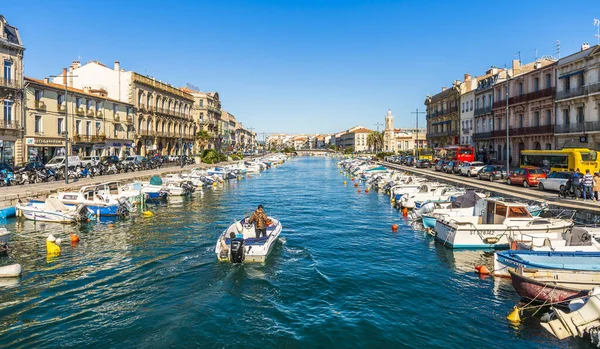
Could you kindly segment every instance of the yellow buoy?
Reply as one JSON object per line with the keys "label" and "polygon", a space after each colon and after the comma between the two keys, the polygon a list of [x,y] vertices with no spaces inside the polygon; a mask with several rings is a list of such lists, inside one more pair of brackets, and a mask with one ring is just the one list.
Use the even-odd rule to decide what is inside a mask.
{"label": "yellow buoy", "polygon": [[59,255],[61,251],[60,247],[56,244],[54,242],[50,241],[47,240],[46,242],[47,254],[50,255]]}
{"label": "yellow buoy", "polygon": [[517,323],[521,321],[519,309],[516,307],[518,306],[514,306],[512,311],[507,315],[506,319],[510,321],[510,322]]}
{"label": "yellow buoy", "polygon": [[342,183],[345,185],[348,183],[345,181]]}
{"label": "yellow buoy", "polygon": [[146,217],[151,217],[155,215],[150,211],[145,211],[141,213],[143,214],[142,215]]}
{"label": "yellow buoy", "polygon": [[217,182],[215,182],[217,181],[213,182],[213,186],[217,187],[215,186],[217,186]]}

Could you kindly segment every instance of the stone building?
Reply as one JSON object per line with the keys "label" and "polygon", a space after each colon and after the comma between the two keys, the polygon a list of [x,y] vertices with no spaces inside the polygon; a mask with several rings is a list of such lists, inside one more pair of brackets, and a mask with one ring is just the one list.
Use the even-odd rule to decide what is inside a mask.
{"label": "stone building", "polygon": [[507,134],[506,129],[506,86],[508,82],[509,139],[511,166],[519,166],[520,151],[527,149],[540,150],[553,150],[554,136],[554,99],[555,91],[554,68],[556,64],[556,59],[549,57],[544,57],[533,62],[523,65],[517,60],[513,61],[512,69],[509,73],[510,78],[496,83],[493,88],[495,97],[492,109],[494,120],[490,138],[497,162],[505,163],[507,150],[506,145]]}
{"label": "stone building", "polygon": [[475,92],[474,127],[473,134],[473,140],[475,144],[476,151],[486,160],[495,156],[492,138],[491,138],[494,127],[493,105],[494,101],[494,86],[499,83],[505,80],[507,75],[507,70],[493,67],[486,71],[485,75],[481,76],[477,78],[477,86]]}
{"label": "stone building", "polygon": [[[133,122],[133,105],[117,100],[109,98],[105,90],[78,89],[67,86],[66,80],[62,85],[49,82],[47,78],[42,80],[26,77],[25,140],[26,160],[48,162],[52,157],[65,155],[65,132],[69,140],[66,152],[70,155],[78,155],[82,156],[95,155],[101,156],[114,155],[121,157],[133,154],[133,132],[129,127]],[[67,94],[65,99],[65,86]]]}
{"label": "stone building", "polygon": [[434,147],[442,147],[459,143],[459,126],[460,116],[458,108],[460,101],[460,80],[455,80],[450,88],[443,87],[441,92],[433,96],[427,96],[425,103],[426,107],[427,133],[427,141],[430,146]]}
{"label": "stone building", "polygon": [[194,106],[195,119],[202,129],[208,132],[210,140],[206,148],[213,149],[219,149],[222,141],[222,135],[219,130],[221,115],[222,113],[221,108],[221,104],[218,92],[202,92],[198,91],[192,93],[195,101]]}
{"label": "stone building", "polygon": [[354,152],[364,152],[369,150],[367,143],[367,138],[369,134],[373,132],[373,131],[363,127],[357,128],[356,127],[347,131],[340,136],[340,140],[338,145],[344,149],[353,148]]}
{"label": "stone building", "polygon": [[388,109],[387,114],[385,118],[385,128],[383,132],[383,151],[388,152],[396,153],[397,149],[397,143],[395,138],[394,119],[391,110]]}
{"label": "stone building", "polygon": [[178,155],[191,152],[196,132],[199,128],[192,116],[192,106],[194,102],[194,96],[159,80],[155,78],[122,69],[118,60],[111,69],[100,62],[92,61],[82,66],[77,60],[68,69],[64,69],[62,74],[55,78],[53,82],[60,84],[65,76],[67,76],[68,85],[78,89],[103,90],[107,92],[107,97],[134,105],[132,123],[126,127],[134,139],[135,153],[142,155]]}
{"label": "stone building", "polygon": [[556,137],[556,148],[560,149],[564,147],[582,147],[600,150],[600,44],[591,47],[587,44],[583,44],[580,51],[566,57],[559,59],[556,65],[557,84],[556,89],[556,122],[554,130]]}
{"label": "stone building", "polygon": [[7,20],[0,14],[0,63],[2,66],[2,74],[0,77],[0,102],[2,105],[2,119],[0,122],[0,162],[7,162],[12,164],[22,162],[25,157],[25,148],[23,145],[24,129],[23,121],[24,93],[23,57],[25,49],[22,42],[17,28],[8,24]]}

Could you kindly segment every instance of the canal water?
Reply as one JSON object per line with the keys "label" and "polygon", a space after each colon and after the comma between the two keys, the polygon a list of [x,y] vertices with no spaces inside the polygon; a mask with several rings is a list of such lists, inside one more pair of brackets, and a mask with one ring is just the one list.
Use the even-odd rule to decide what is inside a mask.
{"label": "canal water", "polygon": [[[519,300],[509,283],[479,278],[473,271],[473,265],[490,262],[490,257],[482,252],[453,252],[438,245],[420,231],[413,230],[382,194],[358,192],[340,173],[335,158],[297,158],[261,175],[207,189],[193,198],[154,208],[155,217],[96,222],[85,226],[46,225],[14,220],[5,225],[13,233],[11,254],[0,258],[2,265],[15,261],[22,264],[24,271],[19,282],[0,281],[0,347],[87,348],[101,347],[148,348],[183,347],[222,348],[382,348],[386,347],[469,348],[515,347],[521,348],[584,347],[586,342],[558,341],[547,335],[536,320],[527,320],[516,328],[507,323],[504,317]],[[278,216],[284,225],[280,240],[265,264],[234,265],[217,262],[214,250],[216,238],[233,220],[251,212],[257,204],[263,204],[268,214]],[[78,233],[83,241],[74,247],[64,241],[62,256],[46,258],[44,237],[50,232],[67,240],[70,232]],[[390,231],[394,222],[401,226],[396,234]]]}

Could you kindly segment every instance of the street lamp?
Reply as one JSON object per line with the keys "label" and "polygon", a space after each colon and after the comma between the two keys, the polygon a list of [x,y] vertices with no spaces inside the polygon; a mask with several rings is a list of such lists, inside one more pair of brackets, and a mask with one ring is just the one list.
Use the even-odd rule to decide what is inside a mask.
{"label": "street lamp", "polygon": [[509,87],[510,75],[508,69],[506,71],[507,76],[506,79],[506,92],[505,96],[506,100],[506,155],[507,173],[510,173],[510,154],[509,133]]}
{"label": "street lamp", "polygon": [[[65,165],[64,170],[65,180],[65,184],[68,184],[68,177],[69,173],[68,166],[68,141],[69,143],[68,134],[68,85],[69,84],[65,83],[65,128],[64,134],[65,140]],[[65,82],[67,78],[78,77],[75,75],[67,75],[65,69],[64,76]],[[49,76],[54,78],[59,77],[63,77],[63,74],[58,76]]]}

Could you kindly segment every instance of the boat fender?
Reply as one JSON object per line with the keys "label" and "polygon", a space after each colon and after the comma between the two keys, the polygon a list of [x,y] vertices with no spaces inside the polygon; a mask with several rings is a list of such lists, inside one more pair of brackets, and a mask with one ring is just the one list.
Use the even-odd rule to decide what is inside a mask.
{"label": "boat fender", "polygon": [[71,239],[71,242],[74,244],[78,243],[80,240],[80,238],[75,234],[71,233],[70,235]]}
{"label": "boat fender", "polygon": [[50,255],[59,255],[61,250],[60,251],[60,247],[52,241],[47,240],[46,242],[47,254]]}
{"label": "boat fender", "polygon": [[490,273],[489,269],[484,265],[477,265],[479,266],[475,266],[475,268],[480,275],[489,275]]}
{"label": "boat fender", "polygon": [[498,243],[499,239],[500,238],[494,237],[487,237],[483,239],[484,243],[489,244],[494,244]]}
{"label": "boat fender", "polygon": [[406,207],[405,206],[402,210],[402,215],[405,217],[409,216],[408,215],[408,208]]}

